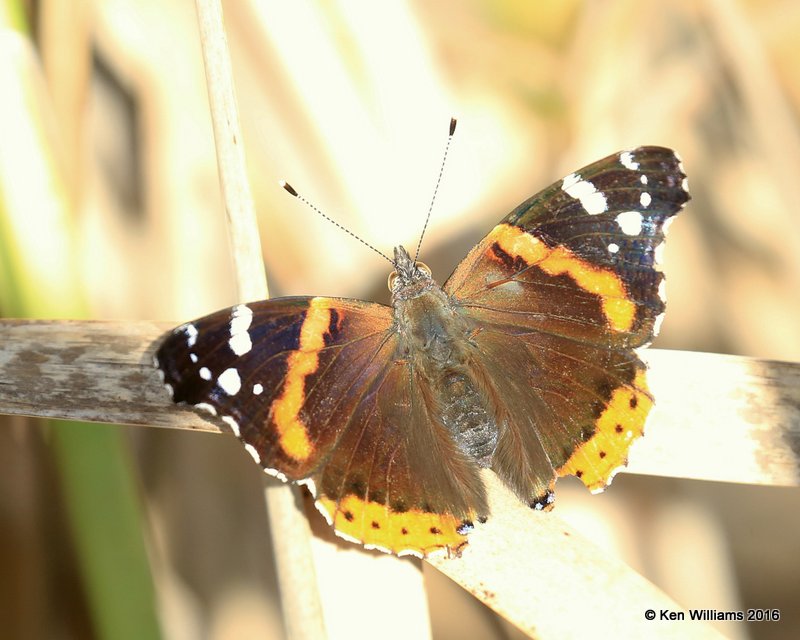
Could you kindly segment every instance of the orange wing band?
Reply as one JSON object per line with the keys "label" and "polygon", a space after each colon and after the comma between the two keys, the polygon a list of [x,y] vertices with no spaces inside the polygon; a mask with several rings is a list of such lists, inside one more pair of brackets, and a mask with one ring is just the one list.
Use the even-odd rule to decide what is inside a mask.
{"label": "orange wing band", "polygon": [[313,298],[310,302],[301,330],[298,349],[290,354],[287,360],[287,370],[281,396],[273,403],[273,419],[279,435],[279,444],[287,455],[298,461],[306,461],[313,453],[314,447],[309,435],[308,429],[300,417],[300,411],[305,399],[305,379],[317,371],[319,364],[319,352],[325,345],[325,335],[330,325],[331,315],[328,301],[322,298]]}
{"label": "orange wing band", "polygon": [[622,332],[629,331],[633,325],[636,311],[635,304],[627,298],[624,283],[613,271],[595,266],[581,259],[564,247],[549,248],[539,239],[516,226],[503,223],[496,226],[486,239],[492,242],[496,242],[502,250],[511,256],[521,258],[528,264],[539,268],[549,275],[569,275],[580,288],[601,298],[602,310],[612,330]]}

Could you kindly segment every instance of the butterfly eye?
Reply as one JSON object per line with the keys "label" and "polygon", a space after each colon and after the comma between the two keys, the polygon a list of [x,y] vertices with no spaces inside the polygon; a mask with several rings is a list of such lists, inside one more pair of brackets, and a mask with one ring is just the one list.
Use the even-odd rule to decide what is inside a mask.
{"label": "butterfly eye", "polygon": [[421,262],[416,262],[415,267],[428,277],[432,277],[432,272],[430,268],[425,263]]}
{"label": "butterfly eye", "polygon": [[[415,265],[416,269],[423,273],[426,277],[431,278],[432,276],[432,272],[430,268],[424,263],[420,262],[416,262]],[[396,271],[392,271],[388,277],[387,285],[390,291],[393,291],[398,277],[399,277]]]}

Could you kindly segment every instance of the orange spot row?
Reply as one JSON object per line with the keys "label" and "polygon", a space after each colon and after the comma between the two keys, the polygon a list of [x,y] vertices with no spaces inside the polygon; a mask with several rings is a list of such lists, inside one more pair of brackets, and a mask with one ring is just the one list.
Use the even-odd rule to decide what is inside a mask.
{"label": "orange spot row", "polygon": [[647,416],[652,407],[652,400],[647,394],[646,378],[644,370],[639,370],[636,375],[631,387],[621,387],[613,391],[609,404],[598,419],[594,436],[577,449],[565,464],[557,470],[558,476],[575,475],[592,491],[600,491],[607,485],[615,470],[626,464],[628,452],[632,442],[642,435]]}
{"label": "orange spot row", "polygon": [[613,271],[597,267],[579,258],[565,247],[561,246],[551,249],[538,239],[518,227],[504,223],[496,226],[487,238],[497,243],[501,249],[513,257],[520,257],[530,265],[535,265],[549,275],[560,275],[565,274],[571,277],[581,289],[601,297],[602,310],[613,330],[622,332],[630,330],[634,322],[636,309],[634,303],[626,297],[626,292],[623,282]]}
{"label": "orange spot row", "polygon": [[300,418],[299,414],[305,399],[305,379],[316,371],[319,365],[319,352],[325,345],[324,337],[329,327],[331,314],[327,299],[314,297],[310,302],[301,330],[298,349],[290,354],[287,360],[287,371],[281,396],[273,404],[273,417],[279,436],[279,444],[286,454],[298,461],[306,461],[313,452],[313,445],[309,437],[307,427]]}
{"label": "orange spot row", "polygon": [[348,538],[397,554],[409,552],[424,556],[435,551],[447,547],[456,551],[466,543],[466,534],[459,533],[457,529],[463,521],[449,514],[441,515],[414,509],[402,513],[394,512],[386,505],[361,499],[350,494],[337,503],[329,498],[323,497],[318,500],[318,505],[328,513],[337,532]]}

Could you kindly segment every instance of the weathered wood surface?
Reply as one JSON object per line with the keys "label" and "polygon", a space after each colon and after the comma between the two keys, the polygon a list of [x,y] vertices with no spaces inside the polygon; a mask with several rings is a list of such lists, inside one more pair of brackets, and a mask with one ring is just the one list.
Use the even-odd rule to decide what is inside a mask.
{"label": "weathered wood surface", "polygon": [[158,338],[170,329],[170,323],[0,320],[0,413],[124,424],[129,424],[216,431],[221,430],[189,409],[173,406],[153,366],[152,360]]}
{"label": "weathered wood surface", "polygon": [[[800,364],[703,353],[650,350],[643,353],[650,365],[649,380],[657,401],[643,438],[633,446],[628,472],[732,482],[796,486],[800,480]],[[175,407],[170,401],[151,363],[158,339],[172,327],[173,323],[0,320],[0,413],[213,431],[221,428],[186,408]]]}

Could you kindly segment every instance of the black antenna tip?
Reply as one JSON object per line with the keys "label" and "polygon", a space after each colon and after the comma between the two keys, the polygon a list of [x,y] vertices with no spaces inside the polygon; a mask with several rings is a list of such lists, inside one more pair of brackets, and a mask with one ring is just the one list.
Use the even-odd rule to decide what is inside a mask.
{"label": "black antenna tip", "polygon": [[452,137],[456,129],[457,121],[455,117],[451,117],[449,132],[449,135]]}
{"label": "black antenna tip", "polygon": [[295,197],[299,196],[298,195],[298,192],[288,183],[284,181],[280,182],[281,187],[285,189],[288,193]]}

